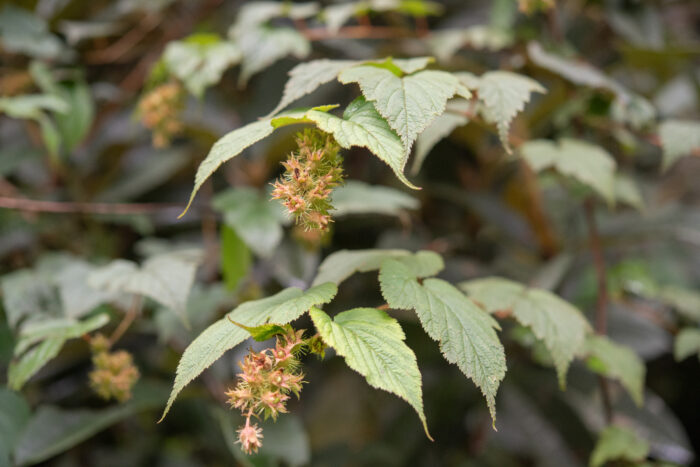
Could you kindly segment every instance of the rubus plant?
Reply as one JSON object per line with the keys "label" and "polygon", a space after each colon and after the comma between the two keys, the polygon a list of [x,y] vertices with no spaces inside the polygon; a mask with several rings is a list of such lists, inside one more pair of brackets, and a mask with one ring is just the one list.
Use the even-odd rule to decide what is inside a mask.
{"label": "rubus plant", "polygon": [[[700,151],[697,9],[692,2],[557,2],[553,0],[498,0],[491,2],[384,0],[333,2],[243,1],[239,7],[204,0],[109,7],[98,1],[90,12],[76,13],[76,2],[40,2],[35,12],[10,4],[0,13],[0,114],[0,204],[2,313],[0,366],[7,366],[7,389],[0,390],[0,465],[33,465],[64,453],[59,465],[95,461],[108,453],[126,453],[123,464],[168,463],[216,464],[230,454],[243,465],[605,465],[642,466],[691,465],[698,447],[697,394],[699,387],[700,321],[697,176]],[[113,441],[88,437],[129,417]],[[132,415],[161,409],[158,425]],[[357,384],[359,377],[400,402]],[[406,421],[411,408],[421,424]]]}

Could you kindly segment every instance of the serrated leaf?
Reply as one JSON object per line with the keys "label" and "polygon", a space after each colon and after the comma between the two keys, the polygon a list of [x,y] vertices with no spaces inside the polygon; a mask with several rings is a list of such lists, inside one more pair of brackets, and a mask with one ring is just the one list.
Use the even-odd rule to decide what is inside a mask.
{"label": "serrated leaf", "polygon": [[448,136],[457,128],[466,125],[469,120],[466,116],[450,113],[444,113],[436,118],[417,138],[413,164],[411,168],[411,174],[414,175],[418,174],[426,157],[437,143],[444,138]]}
{"label": "serrated leaf", "polygon": [[612,425],[605,428],[600,434],[589,463],[590,467],[599,467],[605,465],[611,461],[622,460],[635,463],[645,460],[649,453],[650,447],[648,442],[638,437],[636,433],[627,428]]}
{"label": "serrated leaf", "polygon": [[343,119],[328,113],[312,110],[305,114],[305,118],[316,123],[319,129],[332,134],[338,143],[345,148],[356,146],[365,147],[387,164],[401,181],[411,188],[418,189],[407,180],[404,174],[404,169],[408,156],[399,138],[377,111],[372,103],[360,97],[349,104],[344,113]]}
{"label": "serrated leaf", "polygon": [[313,282],[314,285],[329,282],[339,284],[356,272],[367,272],[380,269],[383,262],[388,259],[396,259],[402,262],[406,267],[410,268],[412,273],[418,277],[427,277],[435,275],[445,267],[442,258],[435,253],[427,251],[420,251],[414,254],[406,250],[397,250],[368,249],[366,250],[340,250],[326,257],[319,267],[318,273]]}
{"label": "serrated leaf", "polygon": [[[438,116],[444,112],[447,100],[455,94],[459,84],[457,78],[449,73],[442,71],[426,70],[400,77],[394,71],[376,66],[361,65],[341,71],[338,80],[345,84],[357,82],[366,99],[374,103],[377,110],[401,139],[407,156],[417,136]],[[393,60],[394,65],[401,67]]]}
{"label": "serrated leaf", "polygon": [[547,140],[535,140],[524,143],[520,148],[520,154],[535,171],[541,171],[549,168],[553,168],[563,175],[569,176],[590,187],[606,200],[611,206],[615,201],[615,178],[616,162],[603,148],[583,141],[564,138],[557,143]]}
{"label": "serrated leaf", "polygon": [[334,190],[332,194],[332,203],[334,208],[333,215],[336,218],[348,215],[361,214],[379,214],[400,216],[408,210],[416,210],[419,206],[418,200],[405,193],[393,188],[376,185],[371,185],[355,180],[348,180],[344,185]]}
{"label": "serrated leaf", "polygon": [[643,361],[630,348],[615,343],[606,337],[598,335],[589,335],[586,341],[583,352],[587,359],[587,363],[590,369],[595,372],[611,378],[619,380],[622,385],[630,394],[632,398],[639,407],[643,404],[644,390],[644,384],[646,369]]}
{"label": "serrated leaf", "polygon": [[663,151],[662,169],[666,170],[672,166],[677,160],[684,156],[691,155],[694,151],[700,154],[700,121],[678,120],[666,120],[658,126],[659,137]]}
{"label": "serrated leaf", "polygon": [[480,304],[490,313],[508,310],[519,323],[530,328],[535,336],[544,342],[555,365],[561,386],[565,387],[567,370],[570,364],[583,347],[586,333],[591,330],[588,322],[579,310],[553,293],[541,289],[529,288],[522,284],[502,278],[492,277],[463,282],[459,285],[469,296],[473,300]]}
{"label": "serrated leaf", "polygon": [[286,324],[296,319],[312,307],[329,302],[336,295],[337,287],[329,282],[314,287],[304,292],[296,288],[288,288],[270,297],[245,303],[239,306],[223,318],[209,326],[187,347],[178,364],[173,388],[164,411],[161,420],[165,417],[175,399],[184,387],[218,359],[227,351],[244,341],[249,336],[248,332],[232,323],[234,321],[249,326],[255,326],[270,322],[278,324]]}
{"label": "serrated leaf", "polygon": [[676,361],[680,361],[692,355],[696,354],[700,360],[700,329],[694,328],[684,328],[676,335],[674,343],[674,356]]}
{"label": "serrated leaf", "polygon": [[405,336],[398,322],[382,311],[372,308],[358,308],[339,313],[332,320],[324,311],[312,307],[310,315],[324,342],[335,349],[338,354],[344,357],[348,366],[365,377],[370,385],[397,395],[408,402],[416,411],[422,423],[427,436],[431,439],[423,409],[421,376],[414,353],[404,342]]}
{"label": "serrated leaf", "polygon": [[139,267],[136,263],[122,259],[114,260],[109,264],[92,272],[89,276],[88,283],[94,288],[114,293],[119,292],[138,294],[151,298],[172,310],[182,317],[185,317],[185,308],[190,289],[193,285],[196,271],[202,259],[202,252],[198,249],[183,250],[163,253],[155,255],[149,258]]}
{"label": "serrated leaf", "polygon": [[500,139],[506,151],[510,153],[509,134],[510,125],[515,116],[524,109],[526,103],[530,101],[531,94],[535,92],[546,93],[546,89],[536,81],[528,77],[507,71],[491,71],[480,76],[477,90],[479,99],[484,104],[486,119],[497,125]]}
{"label": "serrated leaf", "polygon": [[506,373],[505,352],[495,330],[500,328],[497,322],[488,314],[452,285],[440,279],[427,279],[419,283],[416,276],[408,267],[392,258],[383,262],[379,275],[382,293],[390,307],[400,309],[415,309],[422,325],[431,338],[439,342],[441,350],[446,360],[457,365],[463,373],[479,387],[485,397],[495,426],[495,397],[499,386]]}

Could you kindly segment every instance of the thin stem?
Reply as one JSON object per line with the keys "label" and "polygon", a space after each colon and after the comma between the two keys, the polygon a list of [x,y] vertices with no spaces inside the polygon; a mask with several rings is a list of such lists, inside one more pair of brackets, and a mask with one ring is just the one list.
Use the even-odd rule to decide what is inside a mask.
{"label": "thin stem", "polygon": [[134,321],[141,308],[142,302],[142,296],[135,296],[132,305],[126,313],[121,321],[118,326],[112,334],[109,340],[111,346],[115,344],[123,335]]}
{"label": "thin stem", "polygon": [[0,196],[0,208],[11,209],[28,212],[69,213],[98,214],[114,214],[123,215],[152,213],[172,209],[183,209],[184,205],[173,203],[112,203],[68,202],[34,200],[23,198]]}

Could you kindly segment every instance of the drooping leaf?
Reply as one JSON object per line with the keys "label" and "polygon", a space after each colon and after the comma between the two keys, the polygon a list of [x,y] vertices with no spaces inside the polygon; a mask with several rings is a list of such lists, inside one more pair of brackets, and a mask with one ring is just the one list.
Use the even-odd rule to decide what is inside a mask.
{"label": "drooping leaf", "polygon": [[439,342],[442,353],[449,362],[456,364],[465,375],[474,381],[485,397],[495,426],[495,396],[506,371],[505,352],[495,330],[500,329],[498,323],[488,314],[452,285],[440,279],[425,279],[421,285],[416,275],[407,267],[395,259],[387,259],[382,264],[379,275],[382,293],[390,307],[400,309],[415,309],[422,325],[431,338]]}
{"label": "drooping leaf", "polygon": [[388,259],[396,259],[403,262],[406,267],[410,268],[412,273],[418,277],[429,277],[437,274],[444,266],[442,258],[435,253],[427,251],[420,251],[414,254],[406,250],[370,249],[366,250],[340,250],[326,257],[319,267],[318,273],[313,282],[314,285],[330,282],[338,285],[353,274],[357,272],[367,272],[380,269],[383,262]]}
{"label": "drooping leaf", "polygon": [[65,340],[59,337],[54,337],[43,341],[20,357],[19,360],[12,362],[8,369],[8,385],[11,389],[18,390],[49,361],[57,356],[65,341]]}
{"label": "drooping leaf", "polygon": [[242,52],[243,58],[239,80],[239,84],[245,84],[251,76],[263,70],[283,58],[291,55],[301,60],[310,54],[311,48],[309,41],[295,29],[286,27],[275,28],[261,27],[255,28],[246,28],[243,33],[234,35],[234,37]]}
{"label": "drooping leaf", "polygon": [[522,284],[502,278],[493,277],[473,280],[461,283],[460,288],[467,292],[470,298],[480,304],[490,313],[502,311],[510,312],[519,323],[530,328],[535,336],[544,342],[555,365],[561,386],[565,387],[566,373],[570,364],[583,347],[586,333],[591,329],[588,322],[579,310],[553,293],[542,289],[528,288]]}
{"label": "drooping leaf", "polygon": [[349,68],[341,72],[338,78],[344,84],[357,82],[366,99],[374,103],[377,110],[399,136],[408,154],[416,138],[433,120],[444,112],[447,100],[457,92],[459,83],[456,77],[444,71],[425,70],[404,76],[399,76],[392,70],[376,66],[362,65]]}
{"label": "drooping leaf", "polygon": [[69,111],[62,114],[55,120],[57,129],[60,134],[60,138],[67,152],[73,151],[84,139],[87,135],[92,125],[95,112],[95,104],[89,86],[83,81],[75,81],[70,83],[58,85],[57,90],[58,94],[64,101],[68,105]]}
{"label": "drooping leaf", "polygon": [[411,175],[416,175],[420,170],[425,159],[432,149],[439,141],[448,136],[457,128],[466,125],[469,121],[466,116],[452,113],[444,113],[438,117],[417,137],[414,158],[411,170]]}
{"label": "drooping leaf", "polygon": [[319,4],[316,2],[311,2],[287,3],[275,1],[257,1],[243,4],[237,14],[236,21],[232,28],[238,33],[242,33],[251,28],[256,27],[277,17],[287,17],[291,19],[304,19],[316,15],[319,11]]}
{"label": "drooping leaf", "polygon": [[16,444],[22,433],[31,413],[30,408],[26,400],[19,394],[5,388],[0,388],[0,465],[11,465],[11,458]]}
{"label": "drooping leaf", "polygon": [[356,1],[354,2],[349,2],[338,4],[332,4],[323,9],[323,19],[328,30],[330,32],[334,34],[350,19],[358,13],[363,3],[362,1]]}
{"label": "drooping leaf", "polygon": [[247,275],[250,269],[252,262],[252,256],[250,251],[246,245],[235,231],[227,225],[221,226],[221,247],[220,251],[221,257],[221,270],[224,281],[228,289],[233,290],[237,287],[239,281]]}
{"label": "drooping leaf", "polygon": [[486,119],[497,125],[499,136],[504,147],[510,153],[509,130],[511,122],[519,112],[521,112],[529,101],[532,93],[543,93],[547,92],[538,82],[528,77],[507,71],[492,71],[484,74],[479,78],[477,91],[479,99],[484,105]]}
{"label": "drooping leaf", "polygon": [[617,379],[630,394],[632,398],[638,406],[642,406],[644,394],[644,385],[646,369],[643,361],[629,348],[615,343],[606,337],[598,335],[589,335],[584,346],[583,354],[587,357],[588,367],[595,372],[611,378]]}
{"label": "drooping leaf", "polygon": [[3,49],[8,52],[25,54],[39,58],[52,60],[57,59],[67,54],[65,47],[58,37],[51,33],[45,20],[39,15],[25,9],[16,7],[7,3],[0,12],[0,33]]}
{"label": "drooping leaf", "polygon": [[29,323],[22,327],[20,334],[14,349],[14,355],[19,356],[36,343],[51,338],[61,338],[67,340],[76,338],[100,328],[109,322],[109,316],[105,313],[100,313],[80,321],[70,318],[65,318],[45,319]]}
{"label": "drooping leaf", "polygon": [[612,425],[605,428],[600,434],[598,440],[592,453],[589,463],[590,467],[600,467],[607,464],[608,462],[622,460],[635,463],[635,464],[645,460],[649,453],[650,447],[648,442],[638,437],[636,433],[627,428],[619,426]]}
{"label": "drooping leaf", "polygon": [[382,311],[372,308],[357,308],[340,313],[332,319],[324,312],[317,308],[312,308],[310,312],[311,317],[324,342],[335,349],[338,354],[344,357],[348,366],[365,377],[370,385],[397,395],[408,402],[416,411],[429,438],[427,423],[423,409],[421,376],[414,353],[404,342],[405,336],[398,322]]}
{"label": "drooping leaf", "polygon": [[610,204],[615,204],[615,179],[616,161],[603,148],[583,141],[564,138],[557,143],[547,140],[535,140],[524,143],[520,148],[520,154],[535,171],[541,171],[552,167],[562,174],[573,178],[593,189]]}
{"label": "drooping leaf", "polygon": [[681,361],[690,356],[695,354],[700,360],[700,329],[694,328],[686,328],[681,330],[675,338],[674,345],[674,356],[677,361]]}
{"label": "drooping leaf", "polygon": [[678,120],[666,120],[658,126],[659,137],[663,151],[663,159],[662,166],[664,170],[668,169],[679,159],[684,156],[690,155],[694,152],[700,155],[700,121]]}
{"label": "drooping leaf", "polygon": [[371,185],[355,180],[349,180],[342,186],[334,190],[332,194],[332,203],[334,207],[333,217],[337,218],[348,215],[359,214],[379,214],[399,216],[409,210],[416,210],[419,206],[418,200],[403,192],[392,188],[376,185]]}
{"label": "drooping leaf", "polygon": [[173,388],[161,419],[165,417],[176,397],[186,385],[217,360],[228,350],[243,342],[249,335],[247,331],[235,325],[232,321],[249,326],[255,326],[270,322],[277,324],[285,324],[297,318],[314,306],[329,302],[336,295],[337,287],[329,282],[314,287],[304,292],[296,288],[288,288],[270,297],[245,303],[239,306],[227,315],[207,328],[187,347],[178,364]]}
{"label": "drooping leaf", "polygon": [[482,50],[496,51],[508,46],[513,42],[513,36],[503,29],[485,25],[477,25],[465,28],[440,30],[433,32],[428,40],[429,45],[433,54],[437,57],[440,62],[447,62],[456,54],[458,50],[465,46],[469,46],[471,49]]}
{"label": "drooping leaf", "polygon": [[96,268],[96,267],[84,261],[76,259],[60,269],[60,273],[56,274],[55,279],[61,304],[63,315],[70,318],[78,318],[88,313],[101,304],[114,301],[119,298],[118,294],[102,290],[98,290],[89,286],[88,281],[88,277]]}
{"label": "drooping leaf", "polygon": [[634,179],[626,175],[618,173],[615,177],[615,198],[616,202],[629,205],[641,212],[645,210],[644,201],[640,190]]}
{"label": "drooping leaf", "polygon": [[37,315],[48,316],[61,316],[60,307],[57,295],[49,280],[37,271],[27,269],[23,269],[4,275],[0,281],[0,289],[2,290],[3,306],[9,326],[15,329],[24,319],[38,319]]}

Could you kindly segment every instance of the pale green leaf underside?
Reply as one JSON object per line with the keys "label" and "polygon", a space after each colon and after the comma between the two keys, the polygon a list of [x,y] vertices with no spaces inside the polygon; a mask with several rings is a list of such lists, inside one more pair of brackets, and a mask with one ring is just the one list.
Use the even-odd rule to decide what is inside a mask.
{"label": "pale green leaf underside", "polygon": [[416,210],[421,205],[416,198],[396,189],[379,185],[371,185],[355,180],[348,180],[344,185],[334,190],[332,194],[332,203],[334,207],[333,216],[337,218],[344,216],[358,214],[378,214],[400,216],[408,210]]}
{"label": "pale green leaf underside", "polygon": [[178,365],[172,391],[161,419],[165,417],[176,397],[186,385],[217,360],[227,351],[239,344],[249,337],[249,332],[235,325],[232,321],[249,326],[256,326],[270,322],[278,324],[285,324],[294,320],[314,306],[329,302],[336,294],[337,288],[334,284],[325,283],[305,291],[295,288],[288,288],[270,297],[245,303],[239,306],[223,318],[209,326],[189,345],[183,354]]}
{"label": "pale green leaf underside", "polygon": [[663,151],[663,157],[662,166],[664,170],[668,169],[679,159],[684,156],[691,155],[693,151],[700,151],[700,121],[678,120],[667,120],[660,124],[658,129],[660,141]]}
{"label": "pale green leaf underside", "polygon": [[700,358],[700,329],[696,328],[686,328],[681,330],[675,338],[674,345],[674,356],[677,361],[680,361],[694,354]]}
{"label": "pale green leaf underside", "polygon": [[520,147],[520,152],[522,156],[533,169],[537,171],[553,168],[563,175],[569,176],[590,187],[594,190],[610,204],[615,204],[615,176],[616,164],[614,159],[601,147],[579,140],[563,138],[557,143],[547,140],[535,140],[527,142]]}
{"label": "pale green leaf underside", "polygon": [[330,282],[338,285],[356,272],[367,272],[380,269],[383,262],[388,259],[396,259],[411,270],[416,277],[425,277],[434,276],[444,268],[443,260],[438,254],[428,251],[420,251],[414,254],[406,250],[392,249],[368,249],[366,250],[340,250],[326,257],[319,267],[318,273],[313,282],[314,285]]}
{"label": "pale green leaf underside", "polygon": [[370,385],[397,395],[408,402],[416,411],[424,427],[426,434],[430,437],[423,408],[422,393],[422,382],[415,355],[411,349],[404,342],[405,336],[398,322],[382,311],[372,308],[357,308],[340,313],[332,320],[324,311],[312,307],[310,315],[324,342],[335,349],[338,354],[344,357],[348,366],[365,377]]}
{"label": "pale green leaf underside", "polygon": [[619,380],[622,385],[630,394],[632,398],[639,407],[643,404],[645,375],[646,371],[645,364],[633,350],[628,347],[615,343],[605,336],[589,335],[586,341],[583,352],[588,358],[588,365],[592,370],[605,376]]}
{"label": "pale green leaf underside", "polygon": [[374,66],[357,66],[342,71],[337,79],[346,84],[354,82],[358,83],[363,94],[367,99],[375,104],[377,110],[388,123],[391,128],[396,131],[404,145],[406,154],[410,152],[411,147],[417,136],[438,116],[444,112],[447,100],[456,93],[458,85],[458,79],[451,74],[443,71],[425,70],[406,76],[400,77],[388,69]]}
{"label": "pale green leaf underside", "polygon": [[579,310],[553,293],[540,289],[528,288],[522,284],[505,279],[493,277],[464,282],[459,285],[474,301],[480,304],[490,313],[501,311],[510,311],[515,319],[523,325],[529,327],[537,338],[542,340],[549,351],[555,365],[561,386],[564,387],[567,370],[574,357],[580,352],[584,344],[586,333],[591,330],[588,322]]}
{"label": "pale green leaf underside", "polygon": [[382,293],[391,308],[415,310],[424,328],[431,338],[439,342],[442,353],[449,362],[454,363],[480,388],[486,399],[488,407],[495,424],[495,397],[499,386],[506,373],[505,352],[495,330],[500,329],[498,323],[488,314],[452,285],[440,279],[425,279],[421,285],[410,269],[396,260],[388,259],[382,265],[380,271],[380,281]]}
{"label": "pale green leaf underside", "polygon": [[627,428],[612,425],[607,427],[600,433],[599,438],[592,453],[589,463],[590,467],[601,467],[611,461],[622,460],[637,464],[647,458],[650,448],[649,443],[644,440],[639,438],[636,433]]}

